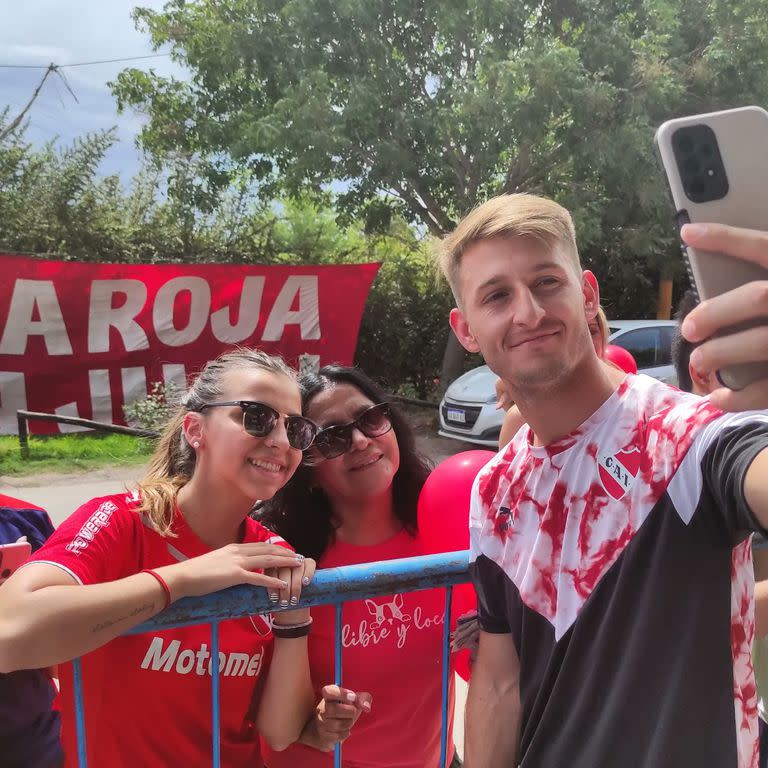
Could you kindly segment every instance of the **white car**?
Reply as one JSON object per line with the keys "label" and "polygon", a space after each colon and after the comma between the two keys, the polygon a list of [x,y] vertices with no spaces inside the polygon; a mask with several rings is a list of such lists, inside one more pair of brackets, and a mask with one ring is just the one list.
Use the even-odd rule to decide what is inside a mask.
{"label": "white car", "polygon": [[[483,365],[466,373],[454,381],[447,389],[439,410],[440,427],[439,435],[496,448],[504,416],[504,411],[497,409],[495,387],[497,377],[487,366]],[[639,372],[673,385],[677,383],[671,349],[678,322],[671,320],[609,320],[609,343],[625,348],[631,353],[637,363]]]}

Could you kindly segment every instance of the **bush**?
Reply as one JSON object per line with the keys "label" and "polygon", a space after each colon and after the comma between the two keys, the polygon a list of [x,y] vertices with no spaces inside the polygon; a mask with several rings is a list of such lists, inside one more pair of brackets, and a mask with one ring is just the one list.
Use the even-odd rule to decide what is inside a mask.
{"label": "bush", "polygon": [[140,427],[152,431],[161,432],[169,420],[178,402],[180,394],[178,388],[171,383],[154,382],[147,397],[127,405],[123,409],[129,426]]}

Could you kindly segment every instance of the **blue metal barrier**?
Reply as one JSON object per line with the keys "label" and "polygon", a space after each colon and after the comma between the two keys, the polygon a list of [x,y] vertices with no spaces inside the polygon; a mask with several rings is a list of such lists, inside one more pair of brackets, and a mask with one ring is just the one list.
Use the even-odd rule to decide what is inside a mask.
{"label": "blue metal barrier", "polygon": [[[342,685],[342,607],[345,602],[412,591],[446,587],[442,658],[442,718],[441,747],[439,768],[444,768],[447,752],[447,712],[450,668],[449,657],[450,616],[452,601],[452,586],[469,581],[468,551],[392,560],[320,570],[316,574],[311,585],[303,589],[299,607],[335,604],[335,684]],[[213,736],[212,767],[220,768],[220,720],[218,626],[221,621],[283,610],[295,610],[296,606],[279,609],[271,603],[264,588],[242,585],[201,597],[180,599],[163,612],[131,630],[127,634],[146,633],[190,625],[207,623],[211,625],[212,726]],[[73,675],[79,767],[87,768],[85,722],[80,659],[73,661]],[[335,768],[341,767],[341,745],[336,746],[334,758]]]}

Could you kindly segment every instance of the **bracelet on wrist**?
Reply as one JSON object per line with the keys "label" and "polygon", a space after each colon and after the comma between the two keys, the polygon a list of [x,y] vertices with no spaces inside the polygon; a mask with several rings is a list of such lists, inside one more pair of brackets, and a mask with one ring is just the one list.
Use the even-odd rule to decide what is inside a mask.
{"label": "bracelet on wrist", "polygon": [[164,591],[165,597],[165,603],[162,610],[164,610],[169,607],[172,601],[170,589],[165,580],[155,571],[151,569],[144,569],[139,573],[146,573],[154,577]]}
{"label": "bracelet on wrist", "polygon": [[293,639],[307,636],[311,633],[312,619],[311,616],[307,621],[296,624],[281,624],[272,622],[272,633],[276,638],[287,639]]}

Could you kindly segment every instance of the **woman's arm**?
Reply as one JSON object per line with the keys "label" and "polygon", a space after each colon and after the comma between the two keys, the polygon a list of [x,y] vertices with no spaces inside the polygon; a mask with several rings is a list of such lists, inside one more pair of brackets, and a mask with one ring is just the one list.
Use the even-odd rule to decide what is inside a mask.
{"label": "woman's arm", "polygon": [[[256,723],[257,730],[275,751],[282,751],[298,740],[315,707],[315,696],[310,673],[308,655],[308,635],[295,638],[285,638],[275,637],[272,658],[258,708]],[[273,619],[273,626],[302,624],[310,619],[309,608],[277,613]],[[304,567],[303,582],[308,583],[314,574],[315,568],[314,560],[307,558]]]}
{"label": "woman's arm", "polygon": [[83,586],[76,583],[71,575],[53,565],[33,563],[26,567],[5,584],[0,592],[0,673],[26,668],[41,668],[71,659],[93,650],[159,612],[165,604],[165,595],[157,580],[148,574],[140,574],[106,584]]}
{"label": "woman's arm", "polygon": [[315,708],[315,697],[310,675],[307,644],[307,637],[289,639],[275,638],[272,658],[259,705],[256,723],[257,730],[275,751],[282,751],[299,739],[303,729]]}
{"label": "woman's arm", "polygon": [[[0,589],[0,672],[4,673],[20,669],[41,668],[72,659],[96,649],[161,611],[165,605],[165,591],[151,574],[140,573],[102,584],[80,585],[71,574],[54,565],[33,562],[17,571]],[[168,583],[172,601],[180,597],[206,594],[232,585],[245,583],[280,588],[285,586],[282,580],[253,571],[268,568],[296,567],[301,564],[295,555],[277,545],[260,544],[234,544],[185,562],[153,569]]]}

